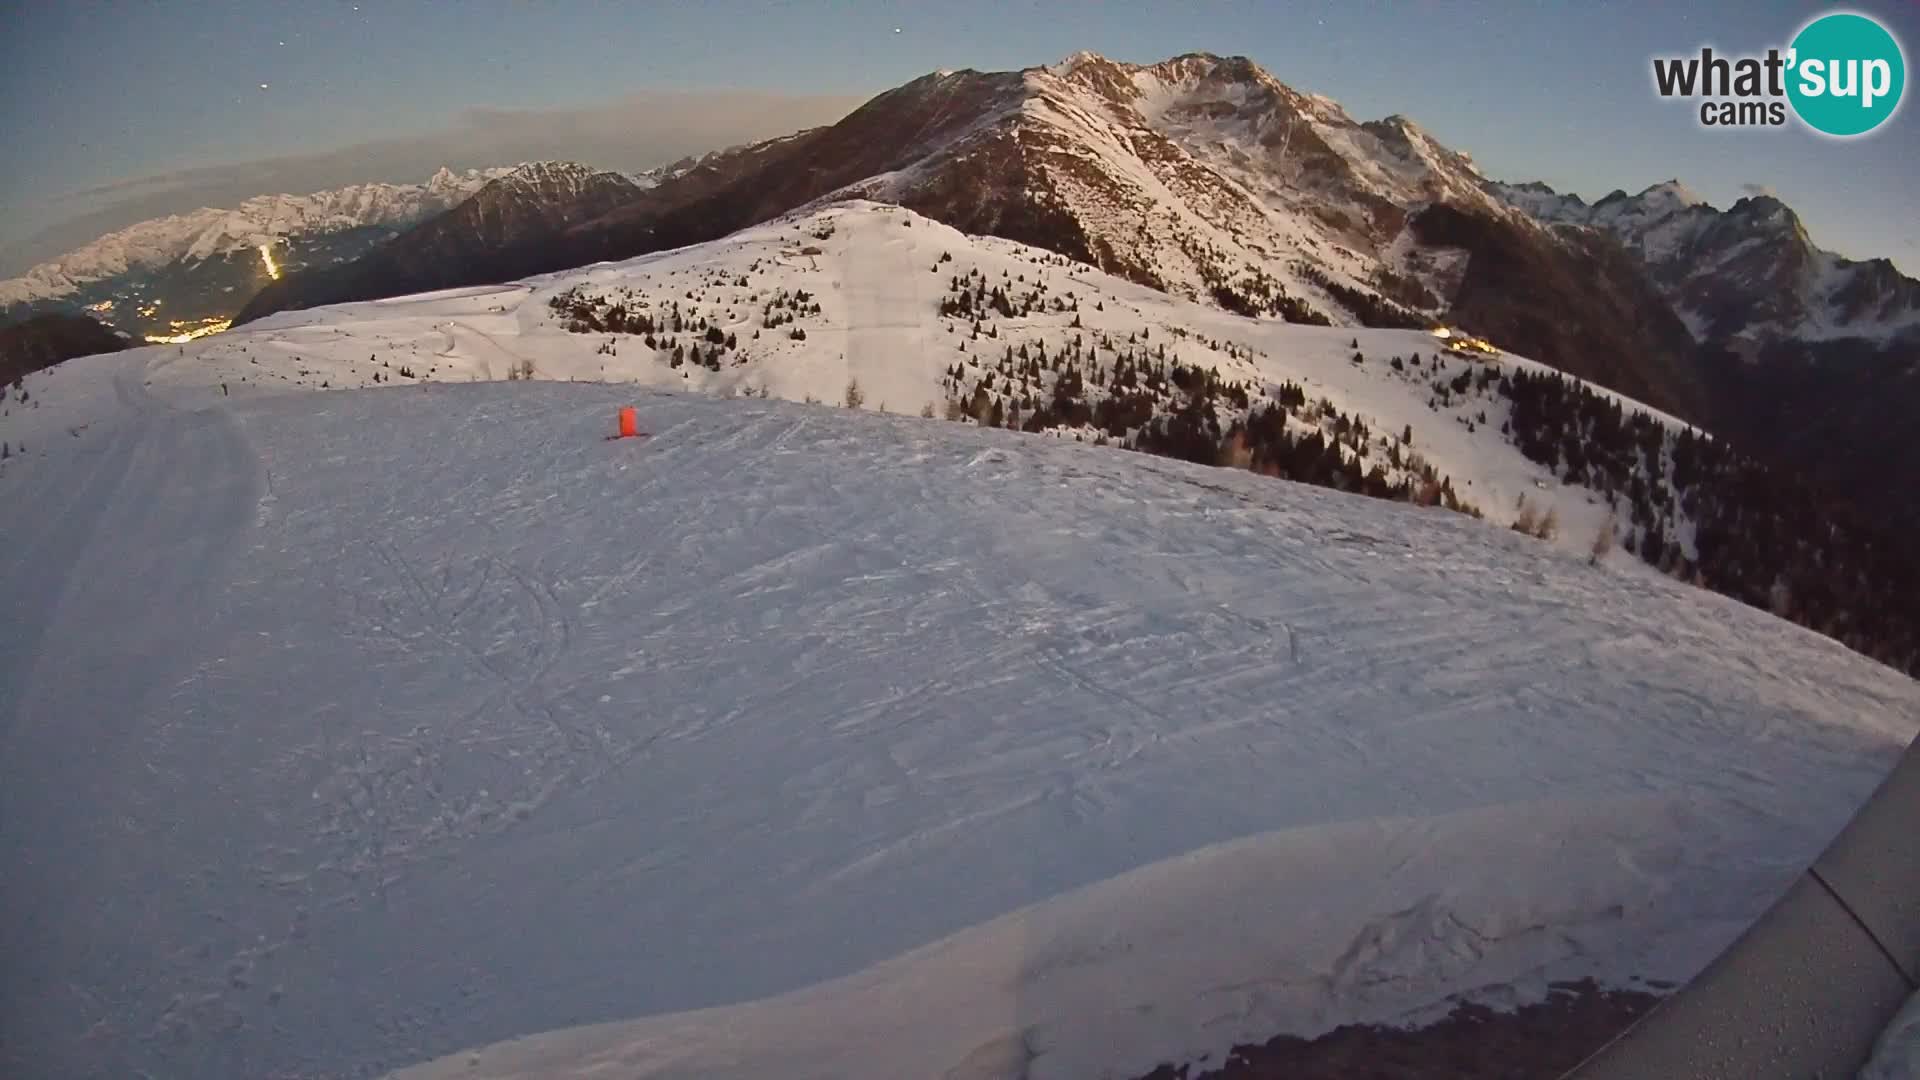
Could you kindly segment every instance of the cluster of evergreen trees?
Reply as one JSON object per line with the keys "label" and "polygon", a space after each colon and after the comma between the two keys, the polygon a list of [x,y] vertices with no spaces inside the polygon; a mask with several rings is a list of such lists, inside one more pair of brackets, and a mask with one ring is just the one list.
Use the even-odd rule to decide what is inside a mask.
{"label": "cluster of evergreen trees", "polygon": [[1262,270],[1253,270],[1245,279],[1236,282],[1209,275],[1207,282],[1211,298],[1224,310],[1247,317],[1276,316],[1290,323],[1325,326],[1332,325],[1331,320],[1304,300],[1288,294],[1280,283]]}
{"label": "cluster of evergreen trees", "polygon": [[1330,318],[1303,299],[1289,294],[1283,284],[1259,267],[1244,264],[1236,271],[1222,271],[1233,258],[1210,241],[1203,242],[1191,234],[1183,234],[1180,238],[1181,247],[1198,269],[1208,296],[1224,310],[1247,317],[1272,316],[1289,323],[1324,326],[1333,325]]}
{"label": "cluster of evergreen trees", "polygon": [[[691,307],[683,311],[677,299],[656,313],[639,307],[628,307],[634,298],[630,291],[615,299],[596,298],[575,287],[553,297],[548,305],[565,319],[570,332],[622,334],[640,337],[646,348],[653,350],[675,370],[689,364],[718,372],[727,353],[738,349],[737,337]],[[789,294],[784,291],[768,302],[767,312],[783,306],[794,311],[818,311],[818,306],[805,291]],[[599,352],[612,355],[614,351],[611,345],[603,345]]]}
{"label": "cluster of evergreen trees", "polygon": [[[1523,453],[1569,481],[1595,488],[1627,506],[1629,528],[1623,546],[1662,570],[1754,606],[1766,608],[1908,673],[1920,674],[1920,548],[1827,491],[1759,462],[1725,443],[1687,429],[1677,433],[1652,418],[1558,375],[1512,371],[1497,385],[1513,401],[1510,438]],[[1680,541],[1687,523],[1692,527],[1694,555],[1690,559]]]}
{"label": "cluster of evergreen trees", "polygon": [[1420,329],[1432,324],[1431,317],[1387,299],[1377,294],[1356,289],[1334,280],[1317,267],[1304,263],[1295,264],[1295,271],[1325,290],[1336,301],[1359,318],[1364,326],[1378,328]]}
{"label": "cluster of evergreen trees", "polygon": [[1452,483],[1411,451],[1412,431],[1378,437],[1361,417],[1344,415],[1328,401],[1309,402],[1303,388],[1290,382],[1268,391],[1221,375],[1218,369],[1170,358],[1166,342],[1150,343],[1150,331],[1138,331],[1120,343],[1107,333],[1090,342],[1083,333],[1049,353],[1044,340],[1006,346],[991,362],[976,353],[949,367],[943,381],[952,418],[969,417],[984,425],[1038,432],[1059,429],[1093,429],[1097,441],[1203,464],[1241,467],[1267,475],[1389,499],[1420,502],[1478,515],[1479,511],[1456,495]]}
{"label": "cluster of evergreen trees", "polygon": [[989,285],[986,275],[975,268],[962,275],[950,275],[948,291],[939,304],[939,313],[945,317],[978,321],[996,314],[1002,318],[1025,317],[1037,311],[1044,313],[1078,312],[1078,298],[1047,297],[1048,288],[1039,275],[1029,286],[1024,275],[1002,274],[1007,280]]}
{"label": "cluster of evergreen trees", "polygon": [[[1511,404],[1503,431],[1519,450],[1566,482],[1592,488],[1620,509],[1621,546],[1664,572],[1794,620],[1900,669],[1920,675],[1920,553],[1879,522],[1863,518],[1840,499],[1691,429],[1679,430],[1561,375],[1415,355],[1390,361],[1399,377],[1426,383],[1435,409],[1503,397]],[[1137,333],[1121,344],[1105,333],[1090,343],[1083,333],[1050,353],[1044,342],[1003,346],[993,362],[972,355],[947,371],[949,414],[1021,430],[1093,429],[1099,438],[1131,449],[1395,500],[1442,506],[1480,517],[1480,511],[1412,450],[1412,430],[1380,439],[1361,418],[1343,415],[1327,401],[1309,402],[1299,386],[1285,383],[1268,394],[1207,367],[1182,362]]]}
{"label": "cluster of evergreen trees", "polygon": [[630,310],[624,302],[611,302],[587,295],[578,286],[558,294],[549,300],[549,307],[565,319],[567,330],[576,333],[609,333],[641,336],[654,334],[659,328],[648,311],[636,308]]}
{"label": "cluster of evergreen trees", "polygon": [[[1281,386],[1278,400],[1251,410],[1245,419],[1228,430],[1216,446],[1212,463],[1239,466],[1264,475],[1397,501],[1419,502],[1479,516],[1479,510],[1457,496],[1449,479],[1404,448],[1406,439],[1387,439],[1384,454],[1374,442],[1368,425],[1360,418],[1346,416],[1324,401],[1310,412],[1302,389],[1290,383]],[[1316,422],[1302,435],[1288,420],[1305,417]]]}
{"label": "cluster of evergreen trees", "polygon": [[812,294],[803,289],[790,292],[781,288],[765,301],[762,307],[762,328],[769,329],[791,324],[799,317],[816,316],[822,312],[820,306]]}

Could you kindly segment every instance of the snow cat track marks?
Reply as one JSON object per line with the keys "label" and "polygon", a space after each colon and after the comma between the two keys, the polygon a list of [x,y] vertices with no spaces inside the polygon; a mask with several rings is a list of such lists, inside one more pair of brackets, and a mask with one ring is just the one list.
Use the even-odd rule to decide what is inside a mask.
{"label": "snow cat track marks", "polygon": [[942,702],[964,702],[973,695],[1006,679],[1009,667],[1020,667],[1023,645],[1010,640],[1005,646],[942,666],[938,674],[892,690],[881,698],[831,720],[831,730],[843,735],[880,738],[895,734],[927,716],[928,709]]}
{"label": "snow cat track marks", "polygon": [[[447,612],[447,620],[451,623],[458,623],[481,597],[489,585],[497,562],[491,558],[480,560],[480,577],[470,588],[463,590],[466,595]],[[442,565],[442,595],[452,587],[451,577],[452,569],[451,562]]]}
{"label": "snow cat track marks", "polygon": [[[37,515],[9,515],[8,528],[0,528],[0,545],[12,555],[2,582],[24,584],[35,599],[12,595],[4,606],[10,611],[58,610],[60,595],[73,589],[72,568],[81,562],[85,546],[74,538],[92,536],[131,471],[135,447],[145,436],[145,420],[130,418],[116,426],[113,435],[98,449],[85,451],[90,461],[78,483],[61,490],[50,490],[44,480],[20,496],[23,504],[38,507]],[[12,690],[3,699],[10,706],[0,728],[0,735],[10,734],[20,706],[17,695],[26,688],[41,643],[50,628],[41,620],[20,620],[13,625],[11,647],[0,651],[0,686]],[[30,521],[37,525],[28,536],[17,539],[9,534],[14,526],[27,525]],[[36,471],[36,477],[52,478],[50,473]]]}
{"label": "snow cat track marks", "polygon": [[550,587],[535,580],[512,563],[495,560],[489,561],[498,563],[531,602],[541,626],[540,638],[527,652],[525,673],[516,680],[507,697],[521,715],[530,718],[537,713],[576,755],[593,751],[593,740],[584,733],[560,722],[552,707],[552,696],[544,690],[544,685],[561,658],[567,654],[573,639],[572,625]]}
{"label": "snow cat track marks", "polygon": [[1160,742],[1161,733],[1178,732],[1184,725],[1173,716],[1118,687],[1105,686],[1082,673],[1051,648],[1036,652],[1036,663],[1060,680],[1096,700],[1111,702],[1147,721],[1145,724],[1110,725],[1105,728],[1106,746],[1111,746],[1119,730],[1127,731],[1127,739],[1122,752],[1109,755],[1096,767],[1101,771],[1112,769],[1138,755],[1142,746]]}
{"label": "snow cat track marks", "polygon": [[[478,669],[501,683],[509,700],[521,699],[548,675],[571,641],[572,628],[549,588],[537,583],[507,560],[488,555],[476,561],[480,574],[475,582],[454,592],[450,564],[441,568],[441,588],[432,588],[392,543],[374,541],[370,546],[378,559],[401,581],[418,615],[417,620],[426,636],[469,658]],[[464,620],[484,598],[497,570],[511,585],[542,629],[540,635],[517,657],[503,663],[496,655],[470,641]],[[382,600],[382,608],[396,624],[405,623],[407,613]]]}
{"label": "snow cat track marks", "polygon": [[[623,590],[654,565],[661,551],[656,543],[647,543],[635,559],[593,590],[579,606],[584,609],[596,607],[611,594]],[[793,420],[763,445],[759,453],[726,466],[717,475],[701,477],[706,482],[731,477],[741,470],[762,465],[781,453],[792,437],[806,430],[808,421],[804,417]],[[690,520],[709,511],[697,498],[685,500],[683,491],[677,483],[671,490],[683,496],[684,507],[651,533],[652,537],[682,536]],[[715,444],[700,444],[699,449],[703,454],[736,446],[761,433],[759,427],[772,418],[763,416],[738,426]],[[669,458],[688,452],[683,442],[662,438],[674,429],[655,436],[654,443],[671,449],[654,457]],[[650,493],[669,481],[664,478],[650,481],[640,492]]]}
{"label": "snow cat track marks", "polygon": [[929,842],[942,837],[963,836],[978,826],[1047,801],[1053,793],[1048,789],[1041,789],[985,805],[911,833],[900,835],[879,846],[868,848],[835,869],[821,874],[818,880],[807,888],[808,894],[826,891],[829,886],[838,885],[869,872],[900,855],[926,847]]}
{"label": "snow cat track marks", "polygon": [[129,412],[137,414],[150,414],[164,407],[145,388],[146,375],[150,365],[142,362],[137,370],[130,370],[131,364],[116,372],[112,380],[115,397],[121,406]]}
{"label": "snow cat track marks", "polygon": [[[434,588],[391,543],[375,541],[366,545],[408,602],[396,603],[382,592],[375,601],[381,620],[374,635],[405,652],[415,652],[408,631],[437,645],[441,654],[463,664],[497,686],[481,702],[454,721],[415,729],[410,737],[383,748],[370,748],[364,736],[349,736],[354,759],[321,786],[339,792],[320,818],[319,833],[346,842],[334,866],[355,872],[396,868],[420,859],[435,845],[508,828],[529,816],[563,787],[590,782],[613,766],[593,763],[606,745],[605,735],[564,724],[544,683],[572,645],[573,627],[553,592],[507,560],[488,555],[473,561],[471,583],[459,581],[450,564],[441,568],[439,589]],[[527,649],[509,657],[493,655],[470,639],[484,604],[502,599],[500,589],[539,632]],[[439,776],[453,755],[493,757],[498,766],[480,773],[466,793],[444,791]],[[487,717],[511,712],[522,724],[483,724]],[[472,732],[496,727],[503,732],[476,740]]]}
{"label": "snow cat track marks", "polygon": [[[392,543],[387,541],[368,541],[366,547],[399,585],[403,597],[412,601],[409,605],[401,606],[388,599],[384,592],[377,595],[377,601],[384,615],[382,626],[391,628],[414,623],[420,634],[460,656],[480,674],[508,682],[508,676],[484,653],[459,637],[456,631],[449,629],[445,613],[439,608],[442,595],[430,590]],[[396,646],[404,651],[413,651],[407,637],[388,631]],[[480,599],[476,592],[462,606],[463,611]]]}
{"label": "snow cat track marks", "polygon": [[[0,686],[7,717],[4,760],[17,763],[0,781],[0,845],[9,882],[5,922],[13,926],[66,927],[60,936],[91,933],[137,904],[141,855],[166,844],[170,830],[180,827],[174,795],[195,786],[225,795],[229,777],[186,777],[180,770],[188,739],[232,736],[235,717],[203,718],[196,732],[166,722],[184,683],[204,668],[195,645],[217,635],[229,558],[240,545],[257,499],[257,472],[248,443],[226,411],[178,412],[144,391],[141,366],[116,360],[111,391],[123,410],[110,437],[68,450],[64,498],[47,498],[32,565],[14,565],[0,582],[9,610],[30,610],[36,637],[18,659],[62,678],[9,671]],[[42,969],[49,947],[1,934],[0,952],[16,948],[21,980]],[[76,1003],[59,995],[26,1008],[11,977],[4,988],[9,1007],[22,1003],[21,1023],[41,1007],[67,1011]],[[174,868],[193,894],[214,871],[195,864]],[[91,972],[68,970],[59,980],[102,985]],[[127,1010],[133,1029],[145,1026],[139,1010]],[[234,1018],[223,1012],[211,1019],[224,1031]],[[28,820],[42,823],[29,834],[16,827]],[[13,876],[22,863],[40,868]]]}

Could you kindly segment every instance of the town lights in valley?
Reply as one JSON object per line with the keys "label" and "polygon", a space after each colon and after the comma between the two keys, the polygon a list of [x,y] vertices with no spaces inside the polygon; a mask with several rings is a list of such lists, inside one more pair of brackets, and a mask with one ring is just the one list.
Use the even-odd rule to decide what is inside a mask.
{"label": "town lights in valley", "polygon": [[182,321],[175,321],[170,324],[170,329],[174,332],[166,335],[146,335],[144,341],[155,344],[183,344],[207,336],[225,331],[231,326],[233,320],[227,319],[206,320],[197,325]]}

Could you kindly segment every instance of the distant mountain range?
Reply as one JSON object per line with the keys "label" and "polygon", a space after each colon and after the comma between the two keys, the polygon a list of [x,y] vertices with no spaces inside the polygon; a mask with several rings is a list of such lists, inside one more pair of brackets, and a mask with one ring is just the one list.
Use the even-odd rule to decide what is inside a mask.
{"label": "distant mountain range", "polygon": [[676,166],[655,174],[627,175],[573,163],[545,162],[522,165],[493,178],[460,205],[352,262],[311,269],[267,284],[237,315],[241,323],[280,307],[306,307],[376,296],[398,295],[481,281],[507,280],[527,273],[529,254],[565,246],[565,230],[608,213],[642,196]]}
{"label": "distant mountain range", "polygon": [[631,175],[557,162],[470,177],[466,200],[410,230],[375,240],[357,257],[304,258],[276,280],[256,272],[257,296],[229,309],[240,323],[283,310],[515,279],[710,240],[810,204],[857,197],[897,203],[968,232],[1031,243],[1165,291],[1257,317],[1366,326],[1464,325],[1512,349],[1613,388],[1827,478],[1855,496],[1891,475],[1920,491],[1920,454],[1894,436],[1920,407],[1920,379],[1909,377],[1920,349],[1920,285],[1884,260],[1852,261],[1817,248],[1789,207],[1761,196],[1719,211],[1674,181],[1588,203],[1539,184],[1502,184],[1403,116],[1360,123],[1329,98],[1293,90],[1247,59],[1195,53],[1141,66],[1082,52],[1057,64],[1012,72],[940,71],[881,94],[837,123]]}
{"label": "distant mountain range", "polygon": [[1725,211],[1716,209],[1673,179],[1632,196],[1617,190],[1590,206],[1577,196],[1558,194],[1544,184],[1488,185],[1490,189],[1544,222],[1591,227],[1612,235],[1643,263],[1697,339],[1755,346],[1781,340],[1819,341],[1853,337],[1880,342],[1920,337],[1920,283],[1899,273],[1888,259],[1854,261],[1816,247],[1798,216],[1776,197],[1745,197]]}
{"label": "distant mountain range", "polygon": [[86,311],[137,336],[175,336],[230,319],[252,295],[278,275],[355,259],[415,224],[458,206],[506,168],[456,174],[444,168],[422,184],[371,183],[302,195],[262,195],[227,209],[208,208],[139,223],[102,237],[66,255],[34,267],[22,277],[0,281],[0,310],[9,320],[44,311]]}

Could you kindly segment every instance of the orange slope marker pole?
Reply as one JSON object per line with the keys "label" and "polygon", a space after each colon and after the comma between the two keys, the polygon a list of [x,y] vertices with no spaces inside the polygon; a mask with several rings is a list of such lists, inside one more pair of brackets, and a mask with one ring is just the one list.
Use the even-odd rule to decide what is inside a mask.
{"label": "orange slope marker pole", "polygon": [[611,440],[646,437],[647,433],[638,430],[637,411],[634,407],[629,406],[621,408],[618,415],[618,434],[607,437]]}

